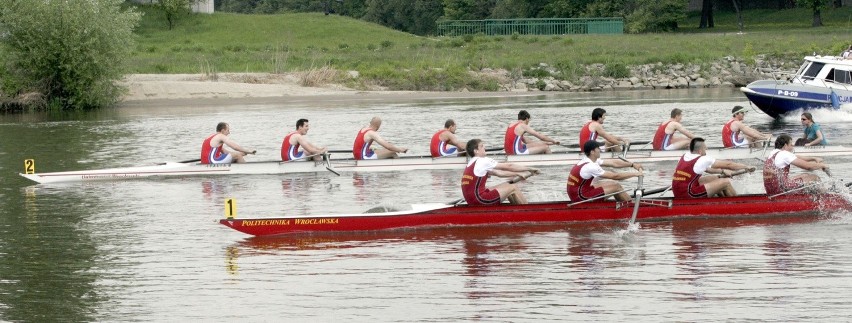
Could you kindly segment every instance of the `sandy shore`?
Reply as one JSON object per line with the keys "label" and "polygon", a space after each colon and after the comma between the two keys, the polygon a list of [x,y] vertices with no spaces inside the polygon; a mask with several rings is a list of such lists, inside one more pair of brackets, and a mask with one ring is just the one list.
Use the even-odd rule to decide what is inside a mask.
{"label": "sandy shore", "polygon": [[122,82],[130,91],[123,99],[122,106],[169,104],[175,103],[193,105],[244,103],[269,103],[298,100],[303,101],[343,101],[379,99],[385,101],[397,99],[401,100],[470,97],[494,97],[543,95],[543,92],[436,92],[414,91],[372,91],[354,90],[335,84],[318,87],[305,87],[300,85],[298,76],[291,74],[235,73],[219,73],[214,81],[203,74],[128,74]]}
{"label": "sandy shore", "polygon": [[355,93],[350,89],[333,85],[325,87],[304,87],[299,85],[297,76],[285,74],[239,73],[219,73],[214,80],[203,74],[135,74],[127,75],[123,83],[129,89],[129,93],[124,97],[124,101],[131,101],[161,99],[246,98],[321,95]]}

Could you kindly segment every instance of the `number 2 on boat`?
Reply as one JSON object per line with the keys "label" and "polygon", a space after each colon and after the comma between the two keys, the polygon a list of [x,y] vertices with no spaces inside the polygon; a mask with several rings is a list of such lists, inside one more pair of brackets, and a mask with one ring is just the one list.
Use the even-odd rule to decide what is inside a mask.
{"label": "number 2 on boat", "polygon": [[225,202],[225,214],[226,218],[231,219],[235,218],[236,214],[236,200],[233,198],[227,198]]}
{"label": "number 2 on boat", "polygon": [[25,169],[25,174],[34,174],[35,170],[34,161],[34,159],[27,159],[24,161]]}

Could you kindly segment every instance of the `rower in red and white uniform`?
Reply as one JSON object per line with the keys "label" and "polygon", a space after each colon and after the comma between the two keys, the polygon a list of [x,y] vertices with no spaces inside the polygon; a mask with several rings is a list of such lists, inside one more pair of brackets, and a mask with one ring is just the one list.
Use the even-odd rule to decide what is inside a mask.
{"label": "rower in red and white uniform", "polygon": [[[633,163],[620,160],[608,160],[606,161],[601,158],[600,143],[592,140],[585,143],[583,147],[584,158],[577,163],[571,170],[567,182],[567,192],[570,200],[575,202],[587,200],[614,193],[619,192],[624,190],[621,184],[615,181],[624,180],[630,178],[643,176],[643,169],[641,165],[637,163]],[[601,166],[621,168],[631,167],[639,171],[637,172],[615,172],[605,171]],[[628,192],[622,192],[615,195],[615,199],[619,201],[625,201],[630,199]]]}
{"label": "rower in red and white uniform", "polygon": [[[538,169],[507,163],[500,163],[487,157],[484,143],[479,139],[472,139],[466,143],[466,154],[471,158],[464,171],[461,182],[461,188],[465,201],[470,205],[491,205],[498,204],[507,197],[512,204],[526,204],[527,200],[516,184],[506,182],[492,187],[486,187],[486,182],[491,175],[502,177],[519,177],[524,178],[540,173]],[[527,172],[526,176],[522,176]]]}
{"label": "rower in red and white uniform", "polygon": [[612,151],[621,151],[623,146],[629,145],[630,141],[624,138],[610,134],[604,130],[603,124],[606,117],[606,110],[599,108],[595,108],[592,113],[591,120],[586,123],[581,129],[579,137],[579,147],[582,148],[587,141],[596,141],[599,137],[603,137],[605,141],[605,146]]}
{"label": "rower in red and white uniform", "polygon": [[[681,123],[683,116],[683,110],[676,108],[671,111],[671,119],[662,123],[658,128],[653,139],[652,145],[654,150],[679,150],[688,148],[689,143],[695,136],[684,127]],[[676,132],[681,132],[685,137],[676,136]]]}
{"label": "rower in red and white uniform", "polygon": [[[559,144],[559,141],[554,140],[545,135],[539,133],[529,126],[530,120],[530,115],[526,110],[521,110],[518,114],[518,120],[507,128],[504,139],[504,150],[507,155],[519,155],[550,154],[551,151],[548,145]],[[523,135],[528,134],[537,138],[542,141],[531,142]]]}
{"label": "rower in red and white uniform", "polygon": [[735,106],[732,110],[732,119],[725,123],[722,129],[722,142],[724,147],[758,147],[760,141],[770,140],[771,136],[770,134],[764,134],[744,124],[743,122],[745,115],[749,110],[741,106]]}
{"label": "rower in red and white uniform", "polygon": [[[317,161],[321,161],[323,157],[322,154],[327,153],[327,148],[323,147],[318,147],[309,142],[305,137],[310,128],[309,120],[305,119],[298,119],[296,125],[296,130],[286,135],[282,142],[281,151],[281,157],[282,161],[307,160],[307,156],[311,156],[310,159]],[[299,150],[301,148],[304,150]]]}
{"label": "rower in red and white uniform", "polygon": [[703,138],[697,137],[690,140],[690,152],[683,155],[677,165],[672,180],[672,190],[675,198],[697,198],[718,196],[737,196],[729,178],[721,178],[715,175],[702,176],[706,173],[729,175],[725,170],[741,170],[746,169],[753,171],[754,167],[725,160],[718,160],[712,157],[706,156],[707,147]]}
{"label": "rower in red and white uniform", "polygon": [[[405,153],[409,150],[406,148],[398,147],[384,140],[378,133],[379,128],[381,127],[382,121],[379,117],[373,117],[370,122],[369,126],[364,128],[359,131],[353,144],[353,155],[356,160],[373,159],[397,158],[399,153]],[[371,146],[374,141],[386,149],[372,150]]]}
{"label": "rower in red and white uniform", "polygon": [[462,141],[457,138],[455,134],[457,126],[453,119],[448,119],[445,123],[444,129],[437,131],[432,137],[430,145],[430,152],[432,157],[454,156],[464,152]]}
{"label": "rower in red and white uniform", "polygon": [[[792,177],[789,176],[790,164],[806,170],[828,170],[829,166],[825,164],[821,158],[815,157],[798,157],[793,153],[794,145],[792,137],[786,134],[782,134],[775,140],[775,149],[770,152],[769,156],[765,162],[763,170],[764,186],[768,195],[773,195],[778,194],[802,187],[811,183],[821,181],[818,176],[810,173],[802,174]],[[810,193],[803,190],[802,193]]]}
{"label": "rower in red and white uniform", "polygon": [[[211,135],[204,140],[201,149],[201,155],[200,162],[203,164],[226,164],[234,162],[239,163],[245,163],[244,156],[248,154],[255,154],[256,150],[248,150],[243,148],[229,138],[230,131],[228,123],[223,122],[217,123],[216,133]],[[234,150],[227,149],[223,146],[227,146]]]}

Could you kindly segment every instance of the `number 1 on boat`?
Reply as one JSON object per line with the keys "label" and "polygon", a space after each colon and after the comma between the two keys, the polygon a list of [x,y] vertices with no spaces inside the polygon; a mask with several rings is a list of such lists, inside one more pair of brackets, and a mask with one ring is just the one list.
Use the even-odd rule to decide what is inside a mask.
{"label": "number 1 on boat", "polygon": [[227,198],[225,202],[225,215],[227,219],[234,219],[236,215],[236,200],[233,198]]}

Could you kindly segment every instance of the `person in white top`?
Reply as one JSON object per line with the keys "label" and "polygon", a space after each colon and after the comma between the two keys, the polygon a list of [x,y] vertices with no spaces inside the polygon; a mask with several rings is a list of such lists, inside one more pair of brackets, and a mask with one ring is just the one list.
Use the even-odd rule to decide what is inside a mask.
{"label": "person in white top", "polygon": [[844,59],[852,59],[852,45],[850,45],[847,49],[842,52],[841,53],[841,57]]}
{"label": "person in white top", "polygon": [[675,198],[699,198],[717,196],[733,196],[738,195],[731,184],[730,179],[712,175],[703,175],[706,173],[728,175],[724,170],[747,170],[752,171],[756,168],[725,160],[719,160],[706,155],[707,146],[703,138],[697,137],[690,140],[690,152],[683,155],[676,167],[672,180],[672,191]]}
{"label": "person in white top", "polygon": [[796,156],[793,152],[794,147],[792,137],[786,134],[782,134],[775,140],[775,149],[771,152],[764,164],[764,169],[763,174],[764,180],[764,184],[767,194],[772,195],[778,194],[802,187],[809,184],[820,180],[817,175],[810,173],[802,174],[792,177],[789,176],[790,164],[806,170],[822,170],[827,171],[829,166],[825,164],[821,158],[817,157],[802,157]]}
{"label": "person in white top", "polygon": [[[584,143],[583,150],[585,157],[572,168],[569,175],[567,185],[567,191],[569,198],[573,201],[578,201],[587,200],[602,196],[619,192],[615,197],[617,201],[625,201],[630,199],[629,195],[622,186],[618,181],[630,178],[643,176],[643,169],[640,164],[619,160],[609,160],[605,161],[600,158],[601,152],[600,147],[600,143],[596,141],[588,141]],[[601,166],[622,168],[631,167],[639,171],[637,172],[615,172],[605,171]]]}
{"label": "person in white top", "polygon": [[[466,143],[466,154],[471,158],[463,173],[461,184],[462,193],[468,205],[490,205],[499,204],[507,197],[512,204],[526,204],[527,200],[516,184],[506,182],[491,187],[487,187],[486,182],[491,175],[502,177],[514,177],[519,176],[523,179],[539,173],[538,169],[507,163],[500,163],[487,157],[484,143],[479,139],[472,139]],[[525,172],[530,174],[523,176]]]}

